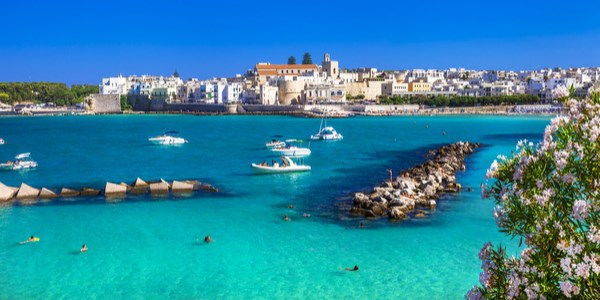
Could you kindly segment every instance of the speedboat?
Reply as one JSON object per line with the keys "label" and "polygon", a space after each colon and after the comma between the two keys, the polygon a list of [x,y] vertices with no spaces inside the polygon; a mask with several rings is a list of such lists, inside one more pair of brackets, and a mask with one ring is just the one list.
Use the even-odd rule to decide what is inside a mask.
{"label": "speedboat", "polygon": [[269,148],[274,148],[285,147],[286,145],[286,143],[285,142],[274,139],[273,140],[267,143],[266,142],[266,147]]}
{"label": "speedboat", "polygon": [[5,163],[0,163],[0,168],[6,170],[18,170],[36,168],[38,164],[34,161],[30,159],[30,153],[23,153],[16,156],[14,161],[8,161]]}
{"label": "speedboat", "polygon": [[164,145],[178,145],[187,143],[189,142],[185,139],[180,137],[174,136],[178,132],[174,131],[168,131],[162,135],[154,137],[152,137],[148,139],[149,141],[155,144]]}
{"label": "speedboat", "polygon": [[321,128],[317,134],[311,135],[311,139],[314,140],[339,140],[343,139],[343,136],[339,133],[332,127],[328,126],[326,127]]}
{"label": "speedboat", "polygon": [[272,148],[271,151],[279,153],[286,156],[299,157],[307,156],[311,154],[311,150],[308,148],[304,148],[293,146],[288,146],[286,147],[282,147]]}
{"label": "speedboat", "polygon": [[282,162],[280,164],[276,162],[272,165],[265,163],[258,164],[254,163],[251,164],[255,172],[264,174],[275,173],[300,172],[307,171],[311,170],[311,167],[307,165],[299,165],[295,163],[292,159],[286,156],[281,157]]}

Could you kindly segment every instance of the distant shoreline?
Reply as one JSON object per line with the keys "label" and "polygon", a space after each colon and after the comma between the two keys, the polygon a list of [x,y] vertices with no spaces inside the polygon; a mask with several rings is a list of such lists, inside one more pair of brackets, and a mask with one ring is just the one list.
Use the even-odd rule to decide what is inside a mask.
{"label": "distant shoreline", "polygon": [[121,112],[117,111],[102,113],[96,113],[88,111],[63,109],[54,111],[29,111],[22,113],[11,111],[0,111],[0,116],[44,116],[122,114],[173,114],[207,116],[230,115],[238,115],[261,116],[267,115],[300,117],[307,118],[342,118],[356,116],[438,116],[461,115],[486,115],[509,116],[527,115],[538,116],[552,116],[562,113],[562,108],[558,106],[542,105],[508,106],[482,106],[460,107],[421,107],[414,105],[306,105],[302,106],[296,105],[285,106],[247,105],[238,104],[222,105],[167,104],[163,107],[149,110],[138,110]]}
{"label": "distant shoreline", "polygon": [[423,117],[432,116],[500,116],[506,117],[517,116],[531,116],[550,117],[558,115],[557,113],[542,113],[538,112],[526,113],[487,112],[486,113],[480,112],[454,112],[450,113],[446,112],[431,112],[409,113],[384,114],[364,113],[358,113],[343,116],[335,115],[313,114],[301,112],[296,113],[288,112],[262,112],[240,113],[204,112],[182,111],[126,111],[119,113],[63,113],[25,114],[0,114],[0,118],[7,117],[40,117],[49,116],[53,117],[62,116],[76,116],[127,115],[182,115],[205,116],[285,116],[303,118],[340,118],[363,117],[403,117],[418,116]]}

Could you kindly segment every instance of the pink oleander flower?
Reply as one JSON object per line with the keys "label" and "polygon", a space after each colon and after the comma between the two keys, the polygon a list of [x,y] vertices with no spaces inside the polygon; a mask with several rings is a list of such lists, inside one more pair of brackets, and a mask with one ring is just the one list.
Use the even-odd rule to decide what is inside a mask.
{"label": "pink oleander flower", "polygon": [[553,89],[551,91],[551,96],[553,99],[557,99],[567,97],[569,96],[569,92],[566,86],[561,84],[562,85],[558,85]]}
{"label": "pink oleander flower", "polygon": [[[600,101],[596,97],[580,101],[571,100],[565,107],[565,116],[554,118],[544,131],[543,141],[535,147],[526,141],[519,142],[513,154],[507,159],[499,156],[486,173],[490,187],[485,193],[495,202],[493,215],[499,227],[512,236],[517,236],[524,241],[525,249],[518,258],[511,256],[502,248],[494,248],[487,244],[480,252],[483,272],[480,276],[481,283],[476,290],[481,295],[510,299],[515,298],[544,299],[550,295],[555,298],[557,294],[563,294],[562,298],[571,297],[575,298],[592,295],[599,289],[597,280],[600,273],[600,227],[597,216],[600,206],[600,173],[597,167],[597,155],[600,151]],[[555,256],[556,260],[536,259]],[[502,290],[504,295],[496,294]]]}
{"label": "pink oleander flower", "polygon": [[567,184],[572,184],[575,180],[575,176],[573,174],[569,173],[562,175],[561,178],[562,181]]}
{"label": "pink oleander flower", "polygon": [[600,229],[593,225],[590,228],[590,229],[587,236],[590,241],[594,243],[600,243]]}
{"label": "pink oleander flower", "polygon": [[568,255],[573,256],[574,256],[582,252],[583,248],[583,246],[579,244],[572,243],[567,249],[567,251]]}
{"label": "pink oleander flower", "polygon": [[543,191],[541,195],[534,195],[535,200],[536,200],[539,205],[544,206],[554,194],[554,191],[551,189],[547,189]]}
{"label": "pink oleander flower", "polygon": [[477,287],[474,287],[467,293],[466,298],[469,300],[479,300],[483,299],[483,296],[481,292]]}
{"label": "pink oleander flower", "polygon": [[589,206],[588,202],[584,200],[578,200],[574,202],[572,216],[576,219],[577,219],[581,220],[587,218],[588,214]]}
{"label": "pink oleander flower", "polygon": [[543,189],[543,182],[540,180],[536,180],[536,185],[539,189]]}
{"label": "pink oleander flower", "polygon": [[511,272],[511,273],[508,278],[508,291],[507,291],[509,298],[517,298],[520,293],[519,286],[520,286],[522,282],[520,277],[519,276],[516,272]]}
{"label": "pink oleander flower", "polygon": [[479,283],[485,287],[489,287],[490,285],[491,274],[486,270],[484,270],[479,276]]}
{"label": "pink oleander flower", "polygon": [[538,294],[540,290],[539,286],[535,284],[531,286],[530,286],[525,289],[525,293],[527,294],[528,299],[536,299],[538,298]]}
{"label": "pink oleander flower", "polygon": [[600,272],[600,255],[594,253],[594,254],[584,256],[583,261],[590,266],[591,270],[594,274],[599,274]]}
{"label": "pink oleander flower", "polygon": [[572,266],[571,258],[569,257],[565,257],[560,260],[560,265],[563,272],[569,276],[571,276],[573,272],[572,268],[571,264]]}
{"label": "pink oleander flower", "polygon": [[580,291],[580,288],[569,281],[562,281],[564,282],[560,282],[559,285],[561,290],[565,296],[570,298],[574,295],[578,295]]}
{"label": "pink oleander flower", "polygon": [[523,263],[525,263],[531,259],[531,254],[533,254],[534,250],[531,248],[526,248],[521,252],[521,256]]}
{"label": "pink oleander flower", "polygon": [[500,206],[496,206],[493,211],[493,215],[498,226],[501,226],[505,220],[506,218],[506,213],[504,209]]}
{"label": "pink oleander flower", "polygon": [[480,260],[489,260],[490,256],[490,250],[492,246],[493,245],[489,242],[488,242],[484,244],[484,245],[481,249],[478,255]]}
{"label": "pink oleander flower", "polygon": [[486,176],[488,178],[492,178],[496,176],[499,164],[498,163],[495,159],[488,170],[487,169]]}
{"label": "pink oleander flower", "polygon": [[564,150],[560,150],[555,152],[554,155],[556,162],[556,166],[558,170],[561,170],[565,168],[568,162],[569,154],[570,153]]}
{"label": "pink oleander flower", "polygon": [[588,263],[584,262],[581,262],[575,266],[575,274],[583,278],[588,278],[590,274],[590,271],[591,267]]}

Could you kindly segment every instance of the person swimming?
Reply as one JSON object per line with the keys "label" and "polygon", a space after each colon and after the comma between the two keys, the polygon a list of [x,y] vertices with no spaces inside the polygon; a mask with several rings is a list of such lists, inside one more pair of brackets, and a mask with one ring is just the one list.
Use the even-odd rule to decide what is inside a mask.
{"label": "person swimming", "polygon": [[358,271],[359,269],[360,268],[356,265],[352,268],[345,268],[346,271]]}
{"label": "person swimming", "polygon": [[213,241],[211,236],[209,235],[208,235],[204,237],[204,242],[207,243],[211,243]]}
{"label": "person swimming", "polygon": [[39,238],[34,236],[31,236],[26,240],[19,243],[22,244],[33,242],[39,242],[40,240]]}
{"label": "person swimming", "polygon": [[87,252],[88,248],[86,244],[83,244],[80,250],[81,253],[83,253]]}
{"label": "person swimming", "polygon": [[290,217],[286,215],[284,215],[282,219],[285,221],[291,221]]}

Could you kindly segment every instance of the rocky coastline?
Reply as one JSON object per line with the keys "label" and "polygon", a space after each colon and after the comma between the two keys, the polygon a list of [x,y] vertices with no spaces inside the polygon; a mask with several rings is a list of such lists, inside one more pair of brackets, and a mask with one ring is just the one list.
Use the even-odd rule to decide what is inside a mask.
{"label": "rocky coastline", "polygon": [[462,142],[455,143],[446,145],[428,152],[428,158],[426,162],[405,171],[395,178],[386,181],[368,192],[358,192],[353,194],[353,201],[350,211],[351,215],[359,217],[376,218],[387,217],[391,220],[397,221],[412,217],[423,218],[428,211],[436,208],[438,199],[445,194],[455,193],[461,190],[461,186],[456,180],[456,172],[465,170],[465,158],[479,147],[480,143]]}

